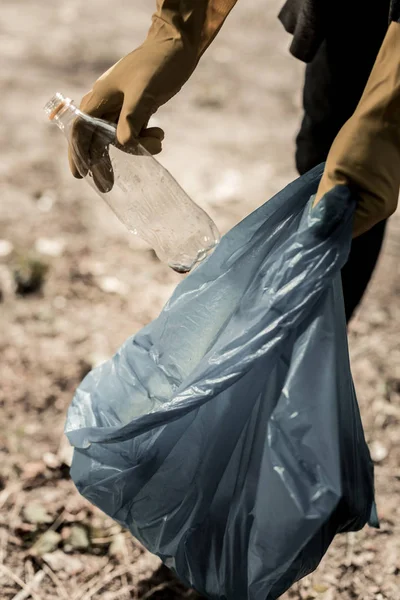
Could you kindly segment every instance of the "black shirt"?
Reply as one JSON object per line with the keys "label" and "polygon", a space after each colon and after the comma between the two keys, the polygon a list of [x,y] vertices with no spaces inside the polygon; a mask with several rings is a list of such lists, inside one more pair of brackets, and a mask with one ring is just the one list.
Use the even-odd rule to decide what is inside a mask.
{"label": "black shirt", "polygon": [[381,14],[383,10],[387,16],[388,24],[392,21],[400,22],[400,0],[351,0],[342,1],[338,0],[287,0],[279,14],[279,18],[286,30],[294,36],[289,50],[295,57],[305,62],[310,62],[327,34],[327,30],[332,22],[337,22],[338,18],[332,20],[332,16],[345,20],[350,12],[353,23],[355,14],[362,27],[364,10],[366,6],[370,12],[375,10]]}

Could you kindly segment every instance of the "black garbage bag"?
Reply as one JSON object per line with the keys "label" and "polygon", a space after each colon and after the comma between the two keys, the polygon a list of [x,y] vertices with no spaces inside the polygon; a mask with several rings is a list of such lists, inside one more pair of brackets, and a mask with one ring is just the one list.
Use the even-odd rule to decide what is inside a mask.
{"label": "black garbage bag", "polygon": [[125,342],[113,358],[91,371],[77,390],[68,414],[66,433],[75,448],[71,474],[80,493],[121,524],[170,567],[184,583],[211,598],[273,600],[317,566],[336,533],[362,528],[368,522],[376,525],[373,484],[373,468],[365,441],[350,370],[340,271],[348,256],[355,201],[347,187],[336,187],[312,210],[312,201],[324,166],[320,166],[295,181],[230,231],[220,243],[213,255],[178,286],[158,318]]}

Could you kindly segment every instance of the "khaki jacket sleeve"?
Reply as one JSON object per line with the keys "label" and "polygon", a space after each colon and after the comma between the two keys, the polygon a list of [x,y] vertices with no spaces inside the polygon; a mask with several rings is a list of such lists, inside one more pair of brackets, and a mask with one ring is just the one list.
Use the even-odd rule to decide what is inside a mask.
{"label": "khaki jacket sleeve", "polygon": [[[94,83],[93,88],[83,97],[79,108],[88,115],[117,123],[117,139],[122,146],[134,145],[138,141],[153,154],[160,152],[163,133],[159,128],[147,129],[147,124],[151,116],[180,90],[195,69],[201,57],[219,31],[229,13],[236,3],[236,0],[158,0],[150,29],[144,42],[139,47],[112,66]],[[85,176],[92,161],[90,155],[94,140],[78,123],[75,129],[69,151],[71,172],[78,178]],[[112,173],[110,169],[110,182],[103,182],[108,190],[112,184]]]}
{"label": "khaki jacket sleeve", "polygon": [[354,238],[367,231],[377,223],[387,218],[397,209],[400,184],[400,23],[391,22],[361,99],[354,113],[339,132],[330,150],[314,204],[336,185],[346,185],[354,190],[359,198],[355,216],[353,234]]}

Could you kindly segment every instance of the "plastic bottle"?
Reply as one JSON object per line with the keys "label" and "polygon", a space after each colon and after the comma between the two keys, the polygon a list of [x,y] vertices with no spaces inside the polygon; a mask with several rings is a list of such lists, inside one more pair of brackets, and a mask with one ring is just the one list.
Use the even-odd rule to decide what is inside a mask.
{"label": "plastic bottle", "polygon": [[[106,202],[131,232],[138,235],[152,247],[160,259],[179,272],[187,272],[208,255],[219,241],[219,233],[214,223],[208,215],[192,201],[166,169],[159,163],[140,145],[128,153],[119,147],[116,137],[116,126],[103,120],[90,117],[79,110],[69,98],[58,93],[43,107],[49,119],[56,123],[79,154],[87,172],[85,179]],[[88,140],[87,147],[91,149],[85,153],[77,145],[76,136],[72,134],[75,127],[79,127],[79,140]],[[112,185],[103,182],[109,179],[113,172],[113,181]]]}

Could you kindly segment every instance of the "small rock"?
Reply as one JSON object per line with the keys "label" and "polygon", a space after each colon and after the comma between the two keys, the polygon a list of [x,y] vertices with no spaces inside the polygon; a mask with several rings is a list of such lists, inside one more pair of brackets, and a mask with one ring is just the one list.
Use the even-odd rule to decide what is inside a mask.
{"label": "small rock", "polygon": [[61,464],[61,463],[58,457],[54,454],[50,452],[47,452],[43,454],[43,461],[45,465],[51,469],[57,469]]}
{"label": "small rock", "polygon": [[388,315],[385,310],[373,307],[373,309],[372,310],[368,312],[368,322],[373,325],[379,326],[388,322]]}
{"label": "small rock", "polygon": [[374,462],[377,463],[381,462],[387,458],[388,454],[389,453],[387,448],[379,441],[373,441],[370,445],[370,450],[371,456]]}
{"label": "small rock", "polygon": [[12,243],[8,240],[0,239],[0,257],[3,258],[9,256],[12,252],[14,248]]}
{"label": "small rock", "polygon": [[127,294],[128,290],[127,285],[118,279],[119,278],[109,276],[105,276],[98,279],[98,284],[100,288],[103,292],[109,293],[113,293],[121,295]]}
{"label": "small rock", "polygon": [[53,530],[48,530],[38,539],[31,549],[31,553],[35,555],[42,556],[55,550],[61,540],[61,535]]}
{"label": "small rock", "polygon": [[65,549],[69,548],[73,550],[86,550],[89,546],[90,543],[87,531],[83,526],[75,525],[71,527],[70,535],[66,541]]}
{"label": "small rock", "polygon": [[123,534],[119,533],[114,536],[108,550],[109,555],[115,557],[120,557],[126,555],[126,545],[125,538]]}
{"label": "small rock", "polygon": [[44,193],[38,199],[37,204],[38,208],[41,212],[45,213],[49,212],[52,208],[54,203],[53,197],[48,194]]}
{"label": "small rock", "polygon": [[35,250],[40,254],[50,256],[55,258],[61,256],[65,248],[65,241],[61,239],[39,238],[35,244]]}
{"label": "small rock", "polygon": [[312,589],[319,594],[322,594],[328,591],[329,587],[328,585],[320,583],[316,583],[312,585]]}
{"label": "small rock", "polygon": [[51,553],[47,553],[43,555],[43,558],[53,571],[64,571],[70,575],[75,575],[81,572],[84,568],[82,561],[78,557],[67,555],[62,550],[57,550]]}
{"label": "small rock", "polygon": [[24,519],[30,523],[36,524],[40,524],[51,523],[53,520],[52,516],[48,514],[46,510],[41,504],[35,503],[30,503],[23,508],[23,513]]}

